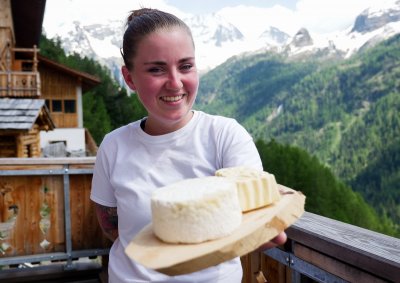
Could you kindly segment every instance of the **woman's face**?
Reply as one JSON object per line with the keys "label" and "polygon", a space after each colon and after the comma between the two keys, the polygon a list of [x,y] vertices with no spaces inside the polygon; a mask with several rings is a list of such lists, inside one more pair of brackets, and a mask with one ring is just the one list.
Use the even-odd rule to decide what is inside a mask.
{"label": "woman's face", "polygon": [[195,52],[193,42],[191,36],[182,28],[163,29],[152,33],[146,37],[139,43],[136,55],[133,59],[133,70],[129,71],[124,66],[122,70],[126,81],[129,87],[136,91],[141,101],[148,112],[148,118],[146,122],[146,132],[154,135],[167,133],[179,129],[188,123],[192,116],[191,109],[196,97],[199,83],[199,79],[195,63]]}

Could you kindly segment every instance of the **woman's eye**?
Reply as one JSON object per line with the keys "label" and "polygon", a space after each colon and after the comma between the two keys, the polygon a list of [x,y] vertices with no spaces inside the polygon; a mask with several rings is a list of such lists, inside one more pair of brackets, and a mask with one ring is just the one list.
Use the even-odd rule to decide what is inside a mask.
{"label": "woman's eye", "polygon": [[182,70],[186,70],[186,71],[191,69],[193,66],[192,64],[186,64],[182,66],[181,69]]}
{"label": "woman's eye", "polygon": [[163,69],[158,67],[153,67],[147,70],[151,73],[156,73],[154,74],[160,73],[164,70]]}

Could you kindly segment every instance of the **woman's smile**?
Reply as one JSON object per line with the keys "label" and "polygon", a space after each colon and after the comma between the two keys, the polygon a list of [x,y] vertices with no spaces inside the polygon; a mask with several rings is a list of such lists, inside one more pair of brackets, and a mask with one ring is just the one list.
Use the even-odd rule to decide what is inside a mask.
{"label": "woman's smile", "polygon": [[164,96],[160,97],[160,101],[161,100],[165,102],[177,102],[181,100],[185,96],[187,95],[185,94],[181,94],[183,95],[168,96]]}

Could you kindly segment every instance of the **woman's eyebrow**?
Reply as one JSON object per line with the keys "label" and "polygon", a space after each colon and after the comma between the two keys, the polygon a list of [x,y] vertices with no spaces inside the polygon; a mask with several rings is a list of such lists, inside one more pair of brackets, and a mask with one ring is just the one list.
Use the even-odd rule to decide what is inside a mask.
{"label": "woman's eyebrow", "polygon": [[147,62],[144,62],[144,65],[167,65],[166,62],[160,61],[151,61]]}
{"label": "woman's eyebrow", "polygon": [[[157,61],[154,61],[144,62],[144,65],[158,65],[162,66],[167,65],[167,63],[163,61],[155,60]],[[195,57],[185,57],[187,58],[183,58],[178,61],[178,63],[183,63],[185,62],[194,60]]]}

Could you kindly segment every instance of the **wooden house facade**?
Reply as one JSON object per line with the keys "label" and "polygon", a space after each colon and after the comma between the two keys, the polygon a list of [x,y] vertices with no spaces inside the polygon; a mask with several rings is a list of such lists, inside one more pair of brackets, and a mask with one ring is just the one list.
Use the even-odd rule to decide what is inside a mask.
{"label": "wooden house facade", "polygon": [[[15,129],[4,127],[0,130],[0,144],[8,147],[7,151],[0,151],[0,157],[37,157],[43,155],[42,149],[56,143],[63,143],[68,151],[80,152],[84,155],[92,155],[96,153],[97,147],[90,134],[83,126],[82,96],[84,92],[100,83],[98,78],[89,74],[72,69],[42,56],[38,47],[41,33],[46,0],[33,0],[28,2],[21,0],[0,0],[0,100],[4,100],[0,114],[0,119],[8,118],[9,126],[11,121],[16,125],[22,117],[12,116],[5,112],[4,106],[9,105],[4,99],[19,99],[22,105],[33,105],[32,100],[41,99],[46,103],[40,111],[41,115],[49,115],[49,119],[42,120],[48,125],[39,125],[40,121],[34,121],[30,129],[19,129],[17,135]],[[29,138],[21,138],[25,133]]]}

